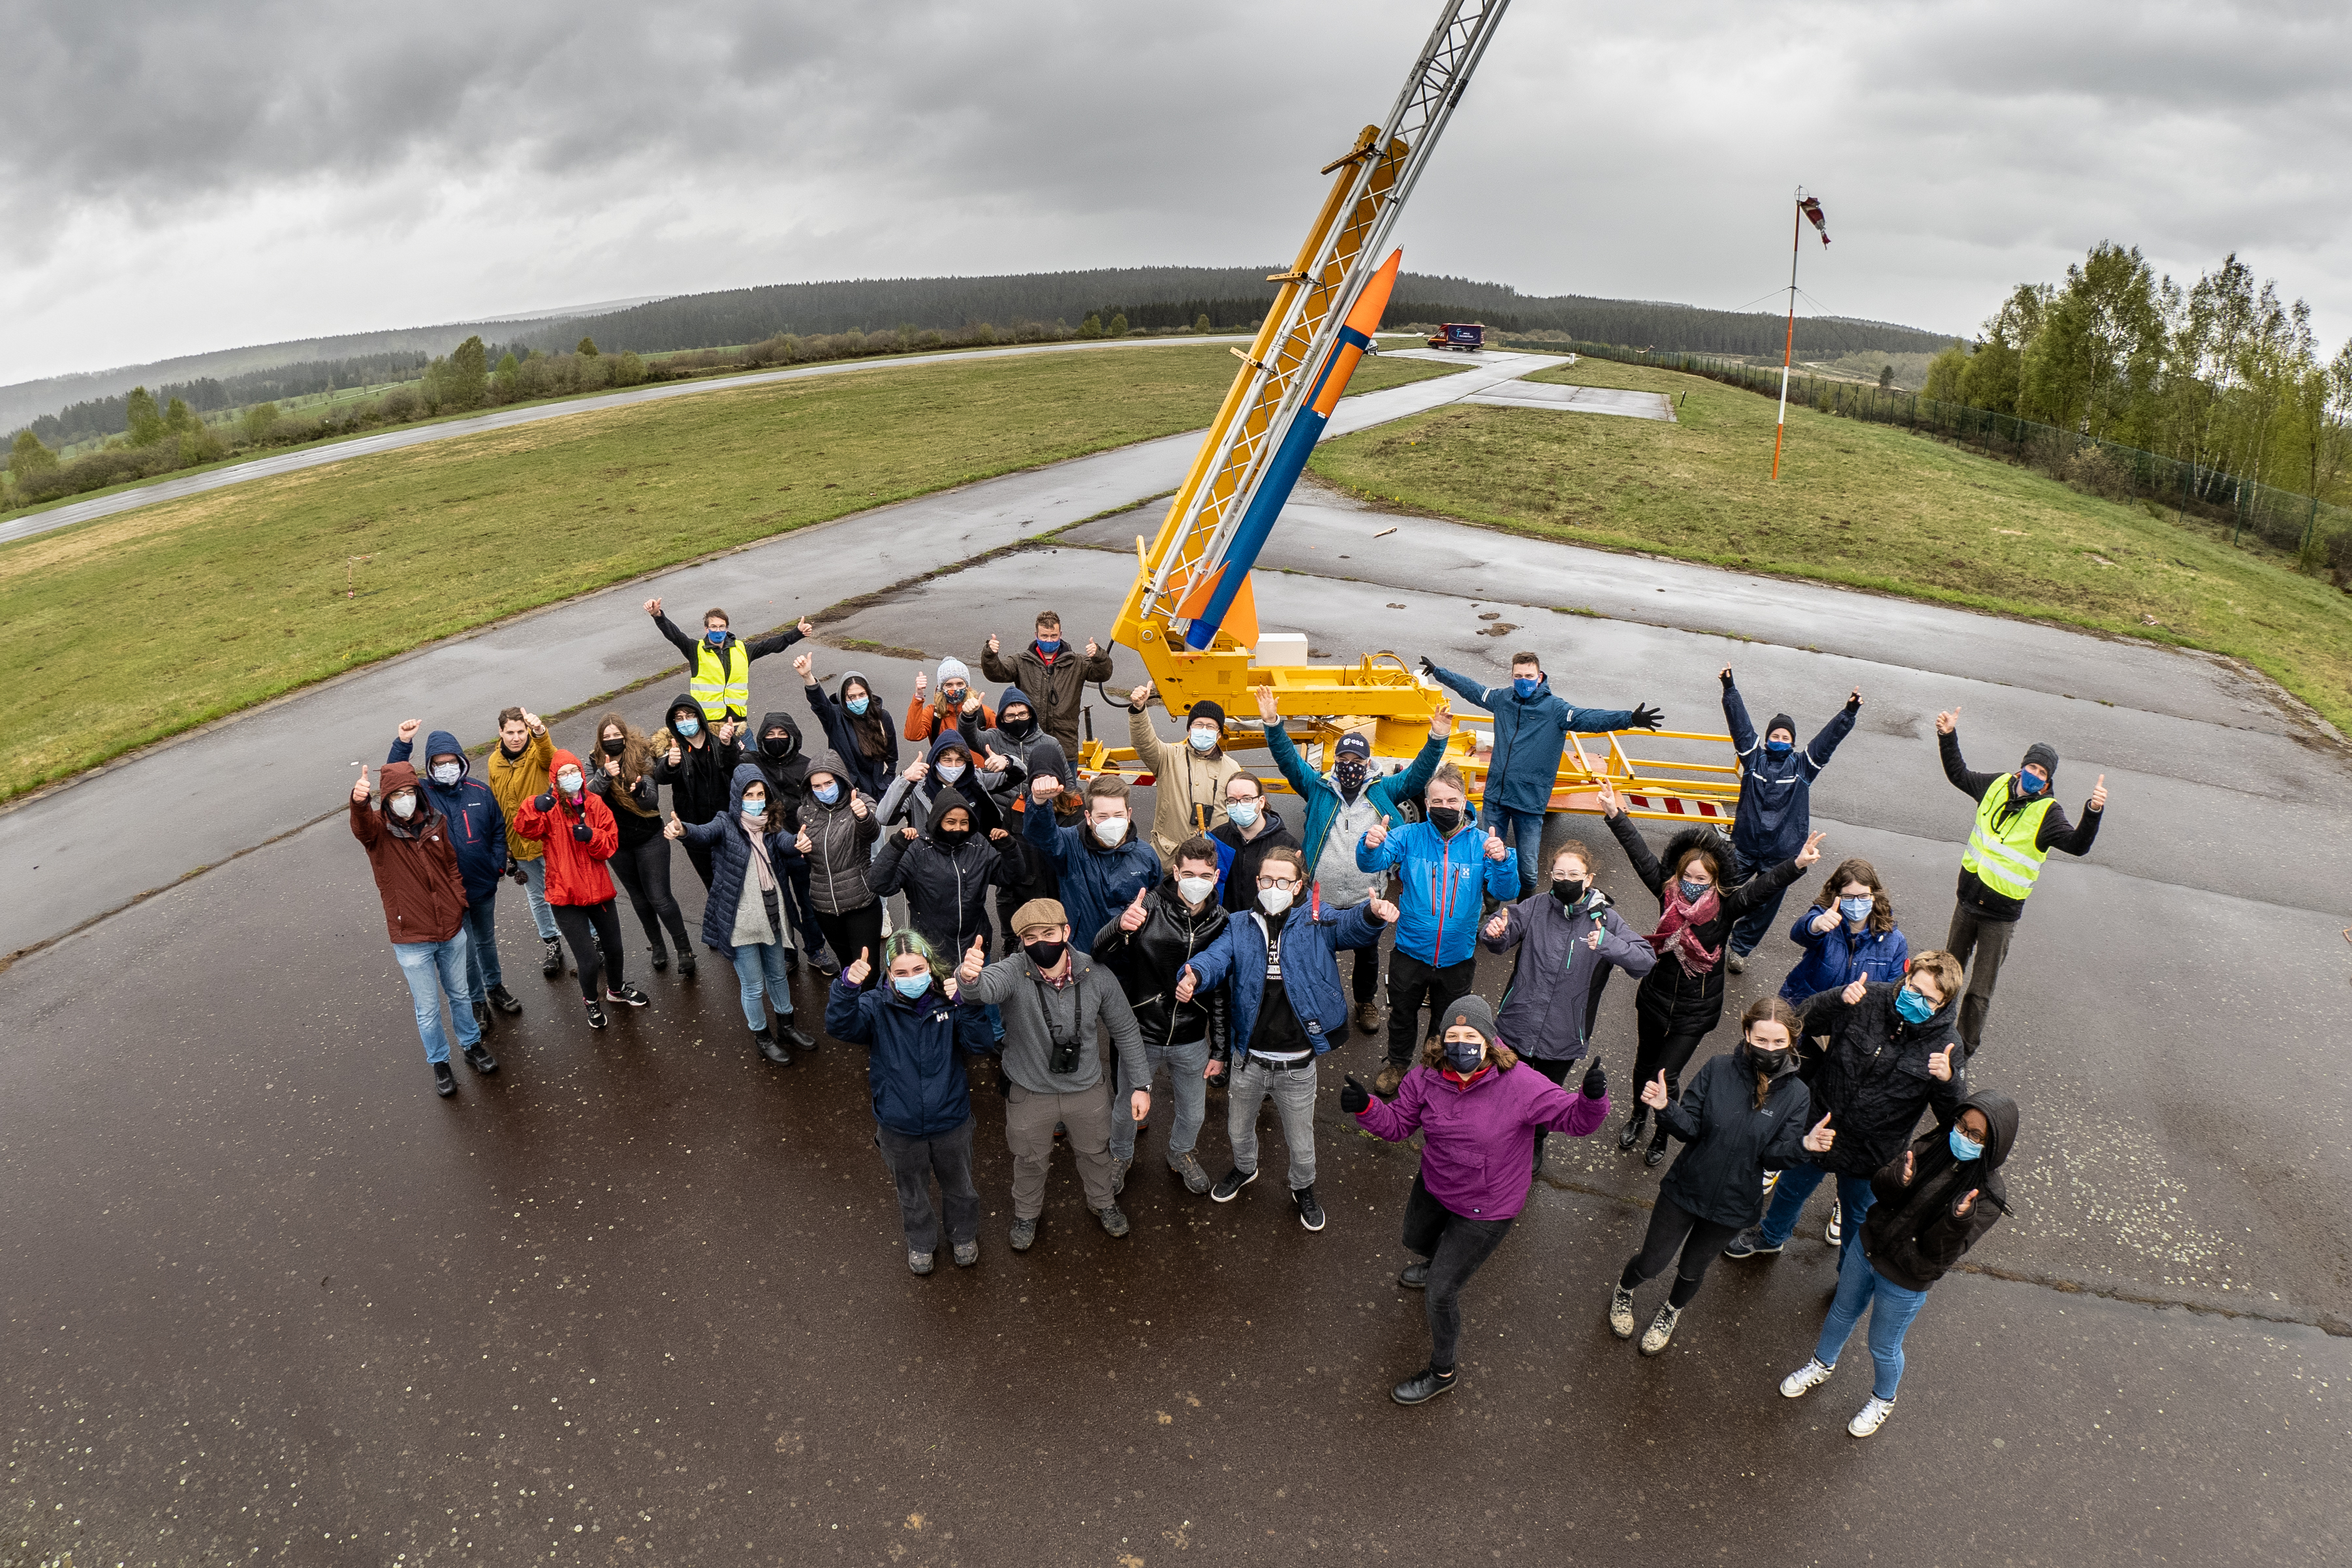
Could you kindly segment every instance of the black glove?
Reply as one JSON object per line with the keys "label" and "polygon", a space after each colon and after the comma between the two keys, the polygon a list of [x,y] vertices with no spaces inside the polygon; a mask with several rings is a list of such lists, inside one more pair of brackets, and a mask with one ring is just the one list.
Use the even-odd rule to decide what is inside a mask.
{"label": "black glove", "polygon": [[1600,1100],[1607,1097],[1607,1079],[1605,1070],[1600,1058],[1596,1055],[1583,1078],[1581,1087],[1581,1093],[1586,1099]]}
{"label": "black glove", "polygon": [[584,820],[572,826],[572,833],[575,842],[587,843],[591,840],[592,830]]}
{"label": "black glove", "polygon": [[552,793],[542,793],[531,802],[535,809],[542,813],[551,812],[555,804]]}
{"label": "black glove", "polygon": [[1343,1110],[1351,1115],[1359,1114],[1369,1108],[1371,1096],[1351,1074],[1346,1077],[1340,1094],[1340,1103]]}
{"label": "black glove", "polygon": [[1436,679],[1436,667],[1425,655],[1419,658],[1419,667],[1422,673],[1432,679]]}
{"label": "black glove", "polygon": [[1630,721],[1631,727],[1654,731],[1660,728],[1663,716],[1662,710],[1646,705],[1637,705]]}
{"label": "black glove", "polygon": [[527,885],[527,877],[520,864],[510,859],[507,864],[503,874],[510,879],[519,886]]}

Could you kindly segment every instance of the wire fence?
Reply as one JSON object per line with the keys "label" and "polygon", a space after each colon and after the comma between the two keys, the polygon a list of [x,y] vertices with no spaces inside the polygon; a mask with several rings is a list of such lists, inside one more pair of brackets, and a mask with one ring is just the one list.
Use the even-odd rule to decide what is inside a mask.
{"label": "wire fence", "polygon": [[[1788,385],[1790,403],[1826,413],[1925,432],[2050,474],[2074,488],[2116,500],[2171,510],[2183,523],[2192,520],[2228,532],[2233,544],[2249,536],[2294,557],[2299,568],[2333,574],[2340,584],[2352,574],[2352,509],[2238,477],[2221,469],[1993,412],[1926,398],[1916,394],[1807,374],[1791,374]],[[1782,384],[1780,367],[1756,365],[1706,353],[1653,352],[1597,343],[1554,342],[1507,344],[1550,353],[1562,352],[1697,374],[1777,399]]]}

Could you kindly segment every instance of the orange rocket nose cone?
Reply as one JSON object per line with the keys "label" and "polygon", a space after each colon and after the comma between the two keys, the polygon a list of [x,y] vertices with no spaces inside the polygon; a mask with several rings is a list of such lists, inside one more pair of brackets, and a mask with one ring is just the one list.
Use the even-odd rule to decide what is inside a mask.
{"label": "orange rocket nose cone", "polygon": [[1402,251],[1399,248],[1393,252],[1365,285],[1345,321],[1346,326],[1370,336],[1378,331],[1400,272]]}

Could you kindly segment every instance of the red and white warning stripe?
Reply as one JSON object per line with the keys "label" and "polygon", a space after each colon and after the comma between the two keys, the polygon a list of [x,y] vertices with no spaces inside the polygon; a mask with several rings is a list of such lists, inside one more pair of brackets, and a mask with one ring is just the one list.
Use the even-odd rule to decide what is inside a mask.
{"label": "red and white warning stripe", "polygon": [[1630,795],[1624,797],[1629,805],[1636,809],[1663,812],[1673,816],[1687,816],[1706,820],[1727,821],[1732,819],[1733,813],[1719,803],[1710,800],[1687,801],[1680,796]]}

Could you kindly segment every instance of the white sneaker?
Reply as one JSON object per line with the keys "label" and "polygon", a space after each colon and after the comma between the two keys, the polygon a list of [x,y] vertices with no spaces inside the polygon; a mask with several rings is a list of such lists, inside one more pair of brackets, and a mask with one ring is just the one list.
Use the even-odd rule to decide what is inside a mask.
{"label": "white sneaker", "polygon": [[1843,1226],[1842,1203],[1833,1196],[1824,1235],[1825,1243],[1832,1247],[1839,1247],[1843,1240]]}
{"label": "white sneaker", "polygon": [[1646,1356],[1655,1356],[1668,1347],[1679,1318],[1680,1309],[1662,1304],[1648,1329],[1643,1332],[1638,1347],[1641,1353]]}
{"label": "white sneaker", "polygon": [[1876,1432],[1894,1410],[1895,1402],[1890,1399],[1881,1399],[1874,1395],[1847,1425],[1849,1435],[1857,1438],[1868,1437]]}
{"label": "white sneaker", "polygon": [[1834,1369],[1822,1364],[1816,1359],[1810,1359],[1806,1364],[1782,1380],[1779,1391],[1784,1398],[1797,1398],[1827,1381]]}
{"label": "white sneaker", "polygon": [[1618,1288],[1613,1292],[1607,1316],[1612,1331],[1621,1340],[1630,1340],[1633,1336],[1636,1327],[1633,1300],[1630,1291]]}

